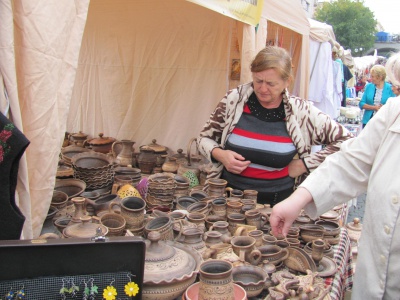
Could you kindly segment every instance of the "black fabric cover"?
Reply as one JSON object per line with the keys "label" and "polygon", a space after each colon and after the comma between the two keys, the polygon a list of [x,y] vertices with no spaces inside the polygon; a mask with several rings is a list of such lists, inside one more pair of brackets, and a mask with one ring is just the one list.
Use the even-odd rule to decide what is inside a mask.
{"label": "black fabric cover", "polygon": [[15,192],[17,183],[18,169],[20,159],[30,142],[18,128],[7,118],[0,112],[0,240],[13,240],[20,239],[25,218],[15,203]]}

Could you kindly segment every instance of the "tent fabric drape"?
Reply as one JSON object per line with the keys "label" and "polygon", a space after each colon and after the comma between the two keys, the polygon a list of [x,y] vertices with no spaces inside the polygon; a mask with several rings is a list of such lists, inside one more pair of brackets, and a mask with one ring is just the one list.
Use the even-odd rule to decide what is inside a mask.
{"label": "tent fabric drape", "polygon": [[[15,63],[14,34],[13,11],[13,1],[9,0],[0,0],[0,17],[1,21],[0,42],[0,82],[1,90],[0,101],[1,113],[8,117],[20,131],[23,131],[23,125],[19,101],[18,98],[17,79]],[[29,189],[29,185],[26,155],[24,153],[19,162],[17,185],[15,196],[15,202],[25,217],[25,220],[22,234],[22,238],[33,238],[31,219],[31,206]]]}
{"label": "tent fabric drape", "polygon": [[91,2],[80,55],[77,73],[68,120],[68,131],[75,132],[82,131],[95,138],[100,132],[118,139],[128,139],[136,142],[135,149],[156,139],[158,144],[164,145],[175,151],[180,148],[186,149],[188,141],[193,137],[197,136],[208,117],[228,89],[227,75],[229,71],[230,43],[230,34],[235,21],[211,10],[190,2],[178,0],[164,1],[160,0],[140,1],[115,0],[111,2],[107,0],[97,0]]}
{"label": "tent fabric drape", "polygon": [[[290,52],[294,57],[293,59],[296,70],[294,70],[295,81],[292,89],[292,93],[302,98],[307,99],[308,93],[309,63],[309,39],[310,25],[306,15],[301,5],[300,1],[284,0],[277,1],[273,0],[265,0],[263,10],[262,17],[266,18],[269,22],[268,24],[274,23],[278,25],[278,40],[283,37],[280,34],[281,28],[284,35],[284,40],[292,40],[292,32],[297,33],[298,38],[301,40],[296,46],[300,48],[293,51],[293,44],[292,47],[292,51],[290,51],[290,42],[288,46],[283,45],[284,48]],[[270,36],[271,29],[268,25],[268,34],[267,39],[276,38],[276,36],[272,37]]]}
{"label": "tent fabric drape", "polygon": [[1,70],[10,103],[10,117],[14,123],[25,135],[31,143],[20,163],[17,193],[20,208],[26,218],[22,238],[29,238],[36,237],[40,234],[51,200],[59,156],[60,148],[66,127],[66,120],[74,79],[80,45],[86,18],[89,0],[77,1],[64,0],[56,1],[12,1],[0,0],[2,27],[0,40],[1,46]]}

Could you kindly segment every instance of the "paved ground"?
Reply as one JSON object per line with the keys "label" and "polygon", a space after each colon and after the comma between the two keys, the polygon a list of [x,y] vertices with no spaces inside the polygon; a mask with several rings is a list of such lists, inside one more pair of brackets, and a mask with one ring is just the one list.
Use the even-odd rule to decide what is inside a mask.
{"label": "paved ground", "polygon": [[351,206],[349,209],[349,211],[347,221],[346,223],[352,222],[355,217],[357,217],[359,218],[361,223],[363,223],[363,220],[365,208],[366,194],[361,194],[357,199],[357,205],[355,206]]}

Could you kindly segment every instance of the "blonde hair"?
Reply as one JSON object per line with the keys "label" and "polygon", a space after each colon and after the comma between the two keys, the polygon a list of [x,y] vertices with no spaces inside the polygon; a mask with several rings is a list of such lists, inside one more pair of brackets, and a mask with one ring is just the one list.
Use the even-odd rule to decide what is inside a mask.
{"label": "blonde hair", "polygon": [[290,56],[288,52],[283,48],[275,46],[267,46],[258,53],[255,57],[250,66],[251,72],[255,73],[264,71],[268,69],[275,69],[279,74],[283,80],[288,80],[292,78],[292,61]]}
{"label": "blonde hair", "polygon": [[397,87],[400,87],[400,52],[397,52],[390,57],[386,63],[386,70],[387,76],[389,80],[392,84],[393,85]]}
{"label": "blonde hair", "polygon": [[384,66],[380,65],[375,65],[371,68],[370,72],[371,74],[373,73],[383,81],[385,81],[386,75],[386,71]]}

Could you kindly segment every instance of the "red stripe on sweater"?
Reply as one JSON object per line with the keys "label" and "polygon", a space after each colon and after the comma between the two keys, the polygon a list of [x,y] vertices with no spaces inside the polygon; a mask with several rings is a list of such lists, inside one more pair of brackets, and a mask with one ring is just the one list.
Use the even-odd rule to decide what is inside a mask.
{"label": "red stripe on sweater", "polygon": [[248,167],[239,175],[246,177],[260,179],[267,179],[267,180],[283,178],[288,176],[289,175],[288,171],[288,167],[283,168],[282,170],[272,171],[268,171],[266,170],[249,167]]}
{"label": "red stripe on sweater", "polygon": [[290,137],[277,136],[260,134],[258,133],[251,132],[235,127],[233,131],[233,133],[244,137],[253,139],[257,140],[261,140],[274,142],[285,143],[292,143],[292,141]]}

